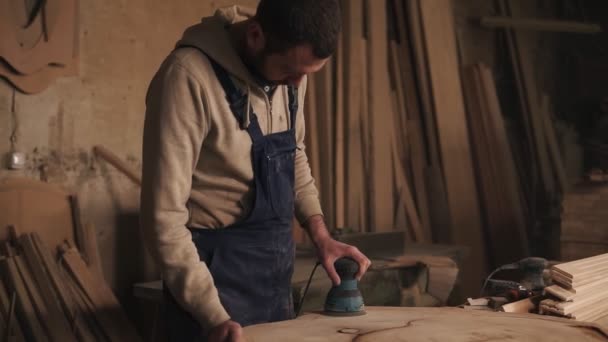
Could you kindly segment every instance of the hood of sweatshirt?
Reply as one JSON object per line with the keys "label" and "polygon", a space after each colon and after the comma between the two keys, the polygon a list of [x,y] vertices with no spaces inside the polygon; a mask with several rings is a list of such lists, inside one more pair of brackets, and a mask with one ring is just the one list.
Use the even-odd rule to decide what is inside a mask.
{"label": "hood of sweatshirt", "polygon": [[254,78],[241,59],[230,37],[227,29],[229,25],[249,19],[255,15],[255,11],[249,8],[237,6],[232,6],[223,8],[217,10],[213,16],[203,18],[200,23],[190,27],[185,31],[182,38],[177,42],[176,47],[195,47],[203,51],[211,58],[225,69],[234,77],[247,85],[247,88],[257,84]]}

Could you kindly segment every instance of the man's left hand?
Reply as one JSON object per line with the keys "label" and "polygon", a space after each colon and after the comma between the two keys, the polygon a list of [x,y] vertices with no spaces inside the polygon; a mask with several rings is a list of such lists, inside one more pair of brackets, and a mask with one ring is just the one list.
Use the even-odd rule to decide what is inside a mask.
{"label": "man's left hand", "polygon": [[356,261],[359,265],[359,271],[355,276],[359,281],[371,264],[371,261],[362,253],[356,247],[334,240],[329,234],[321,216],[314,216],[307,221],[306,228],[317,250],[319,260],[326,271],[333,284],[336,286],[340,284],[340,278],[335,270],[334,263],[337,259],[344,257],[349,257]]}

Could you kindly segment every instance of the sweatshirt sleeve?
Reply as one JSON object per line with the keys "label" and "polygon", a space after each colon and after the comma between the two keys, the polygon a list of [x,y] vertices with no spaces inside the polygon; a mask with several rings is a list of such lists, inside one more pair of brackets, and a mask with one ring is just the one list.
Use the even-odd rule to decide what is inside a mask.
{"label": "sweatshirt sleeve", "polygon": [[304,107],[304,102],[306,90],[307,78],[302,83],[298,90],[298,111],[296,121],[296,138],[298,150],[296,150],[295,169],[295,216],[302,225],[310,217],[316,215],[323,215],[315,182],[312,176],[305,149],[305,130]]}
{"label": "sweatshirt sleeve", "polygon": [[193,315],[205,330],[214,327],[230,318],[220,302],[218,293],[206,264],[200,260],[190,232],[186,227],[189,216],[187,202],[190,195],[193,171],[197,163],[203,139],[207,135],[208,126],[201,83],[196,79],[182,66],[177,58],[171,55],[163,64],[151,82],[146,99],[146,109],[143,144],[143,166],[141,200],[141,227],[144,239],[149,250],[160,269],[165,285],[182,307]]}

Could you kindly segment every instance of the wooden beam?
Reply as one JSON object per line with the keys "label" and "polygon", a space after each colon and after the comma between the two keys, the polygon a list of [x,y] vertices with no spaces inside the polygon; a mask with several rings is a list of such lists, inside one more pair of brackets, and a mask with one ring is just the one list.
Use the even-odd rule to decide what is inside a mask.
{"label": "wooden beam", "polygon": [[480,18],[480,22],[482,26],[490,28],[500,28],[519,29],[541,31],[579,33],[593,34],[602,32],[601,26],[598,24],[594,24],[571,21],[557,20],[526,18],[513,18],[506,16],[485,16]]}

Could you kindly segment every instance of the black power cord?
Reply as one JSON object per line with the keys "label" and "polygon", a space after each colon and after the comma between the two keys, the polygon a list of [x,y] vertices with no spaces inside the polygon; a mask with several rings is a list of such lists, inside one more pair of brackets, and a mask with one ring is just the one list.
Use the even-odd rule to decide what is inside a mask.
{"label": "black power cord", "polygon": [[296,317],[298,317],[300,315],[305,297],[307,293],[312,280],[314,274],[317,268],[321,263],[318,261],[317,261],[311,273],[304,291],[299,303],[297,313],[296,312]]}

